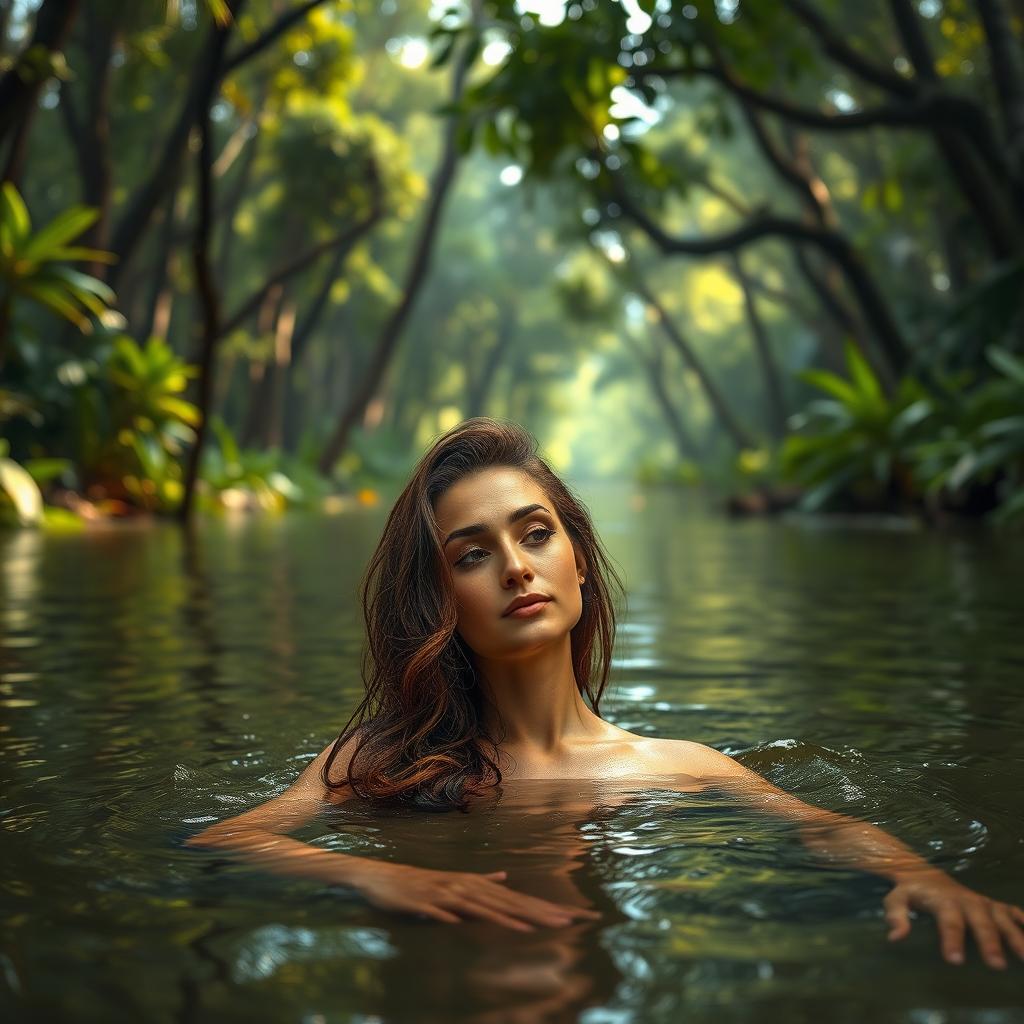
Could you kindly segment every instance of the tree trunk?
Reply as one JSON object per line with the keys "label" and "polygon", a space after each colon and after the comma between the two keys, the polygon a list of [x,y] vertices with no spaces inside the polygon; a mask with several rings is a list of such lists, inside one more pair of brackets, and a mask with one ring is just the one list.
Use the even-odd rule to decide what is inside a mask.
{"label": "tree trunk", "polygon": [[681,461],[690,461],[696,463],[700,461],[700,453],[696,444],[668,391],[663,363],[659,354],[645,352],[640,343],[629,339],[628,335],[624,335],[627,343],[643,366],[650,386],[672,438]]}
{"label": "tree trunk", "polygon": [[[459,158],[456,115],[452,114],[445,128],[440,162],[434,176],[425,214],[414,247],[401,298],[378,337],[368,366],[354,393],[349,399],[318,462],[319,471],[327,477],[346,447],[353,427],[361,421],[369,404],[378,390],[429,270],[430,261],[445,202],[455,178]],[[453,70],[451,104],[455,105],[461,99],[464,83],[473,55],[473,48],[467,44],[460,52]]]}
{"label": "tree trunk", "polygon": [[193,259],[196,289],[202,312],[202,340],[199,364],[198,395],[199,422],[186,464],[182,501],[178,510],[178,517],[185,525],[191,521],[195,503],[195,495],[204,444],[208,430],[214,384],[217,342],[221,334],[219,299],[211,269],[211,239],[213,224],[213,129],[210,110],[221,75],[228,38],[238,12],[245,0],[226,0],[232,19],[225,25],[215,24],[213,31],[213,43],[209,48],[210,63],[203,67],[198,86],[201,105],[200,128],[200,145],[197,162],[198,192],[198,217],[193,249]]}
{"label": "tree trunk", "polygon": [[696,352],[683,335],[654,294],[634,275],[627,286],[637,292],[655,313],[667,337],[684,361],[695,374],[717,418],[738,450],[757,447],[755,441],[733,413],[725,397],[710,376]]}
{"label": "tree trunk", "polygon": [[[232,29],[235,18],[226,26],[212,25],[194,66],[199,69],[215,68],[217,78],[208,88],[207,75],[202,72],[194,78],[173,126],[164,143],[151,173],[137,188],[128,202],[123,216],[113,232],[112,249],[119,257],[119,262],[108,270],[109,281],[114,282],[140,241],[186,154],[188,141],[194,127],[205,118],[204,95],[210,94],[222,78],[268,47],[313,9],[327,0],[306,0],[298,6],[280,15],[275,22],[252,42],[241,48],[229,57],[225,57],[220,41],[225,28]],[[230,0],[229,8],[238,12],[246,0]]]}
{"label": "tree trunk", "polygon": [[743,293],[745,309],[764,383],[769,415],[769,433],[777,440],[785,436],[787,428],[785,402],[781,380],[766,328],[757,308],[750,281],[743,267],[741,255],[733,254],[732,263]]}
{"label": "tree trunk", "polygon": [[[50,76],[40,77],[21,65],[20,59],[0,77],[0,144],[6,141],[34,108],[40,91]],[[78,10],[80,0],[43,0],[37,12],[32,36],[21,55],[27,54],[37,47],[51,54],[61,50]]]}
{"label": "tree trunk", "polygon": [[138,328],[139,337],[145,339],[154,336],[168,339],[174,292],[173,279],[178,257],[173,243],[180,217],[180,193],[176,184],[169,193],[165,202],[164,218],[156,251],[145,315]]}
{"label": "tree trunk", "polygon": [[485,354],[483,365],[477,377],[472,382],[467,398],[467,418],[485,415],[486,404],[498,369],[511,342],[515,335],[517,325],[511,310],[499,305],[500,320],[497,326],[495,340]]}

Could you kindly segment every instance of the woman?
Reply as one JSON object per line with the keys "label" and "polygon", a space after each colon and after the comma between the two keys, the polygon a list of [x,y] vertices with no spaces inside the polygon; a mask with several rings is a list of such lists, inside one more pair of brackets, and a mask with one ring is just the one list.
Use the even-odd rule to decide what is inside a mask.
{"label": "woman", "polygon": [[600,916],[586,907],[526,895],[503,884],[507,872],[474,873],[423,869],[319,849],[287,837],[325,807],[357,798],[375,804],[398,802],[436,810],[470,807],[501,798],[507,784],[529,780],[584,780],[664,776],[678,789],[726,788],[747,804],[793,822],[807,845],[841,864],[880,874],[895,883],[884,902],[891,941],[908,935],[912,907],[936,916],[944,955],[950,963],[962,964],[968,927],[990,967],[1006,968],[1003,943],[1024,959],[1024,909],[975,894],[878,827],[805,804],[713,748],[691,741],[643,737],[615,727],[598,714],[615,634],[611,586],[621,587],[594,532],[587,511],[538,455],[533,438],[518,426],[476,417],[443,435],[424,456],[390,514],[362,587],[368,638],[364,659],[365,697],[336,741],[323,750],[285,793],[254,809],[206,829],[188,843],[226,849],[273,870],[353,887],[376,907],[419,914],[449,924],[476,917],[523,932]]}

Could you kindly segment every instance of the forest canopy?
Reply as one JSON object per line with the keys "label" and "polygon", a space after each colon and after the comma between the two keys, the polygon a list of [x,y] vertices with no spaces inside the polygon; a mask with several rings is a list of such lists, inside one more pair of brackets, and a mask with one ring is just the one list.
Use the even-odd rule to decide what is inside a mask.
{"label": "forest canopy", "polygon": [[364,493],[403,473],[432,435],[470,415],[518,419],[536,432],[559,468],[577,475],[710,485],[758,511],[786,507],[1023,518],[1024,506],[1024,11],[1016,0],[778,0],[758,3],[609,0],[430,3],[348,0],[189,0],[149,2],[45,0],[0,6],[0,165],[4,181],[0,209],[0,492],[8,521],[45,520],[44,501],[84,514],[191,514],[197,505],[281,507]]}

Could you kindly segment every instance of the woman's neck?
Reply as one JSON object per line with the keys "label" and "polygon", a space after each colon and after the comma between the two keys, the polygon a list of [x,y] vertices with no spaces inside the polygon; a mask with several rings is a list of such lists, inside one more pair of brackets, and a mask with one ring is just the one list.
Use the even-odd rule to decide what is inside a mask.
{"label": "woman's neck", "polygon": [[579,691],[572,666],[570,638],[568,634],[558,645],[547,647],[530,656],[514,660],[496,660],[476,659],[477,674],[485,696],[485,721],[489,734],[499,738],[501,747],[540,757],[555,757],[571,744],[593,738],[607,728],[607,724],[588,707]]}

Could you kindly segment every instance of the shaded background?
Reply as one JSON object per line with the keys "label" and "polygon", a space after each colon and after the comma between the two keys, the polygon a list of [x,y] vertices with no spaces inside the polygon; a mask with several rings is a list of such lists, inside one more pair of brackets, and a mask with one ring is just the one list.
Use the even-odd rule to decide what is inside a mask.
{"label": "shaded background", "polygon": [[[885,944],[881,880],[816,862],[789,829],[713,795],[672,793],[645,779],[566,792],[540,786],[491,816],[368,814],[354,806],[310,824],[301,837],[329,848],[427,866],[507,871],[521,891],[593,903],[601,921],[524,939],[475,922],[446,930],[373,911],[348,893],[263,874],[180,843],[204,825],[279,794],[343,724],[360,695],[358,582],[398,487],[436,433],[478,413],[521,421],[585,500],[628,585],[604,715],[628,730],[713,744],[807,801],[877,823],[986,896],[1022,903],[1020,627],[1024,490],[1024,70],[1020,0],[501,3],[461,4],[344,0],[0,1],[0,793],[0,1014],[14,1020],[587,1021],[897,1021],[907,1024],[1022,1021],[1018,963],[1004,973],[941,962],[934,922],[922,915],[904,944]],[[723,513],[788,513],[737,522]]]}
{"label": "shaded background", "polygon": [[803,507],[1016,519],[1023,509],[1024,365],[1020,358],[1024,208],[1024,72],[1021,10],[1016,0],[885,0],[853,6],[819,0],[677,4],[603,0],[457,4],[308,0],[7,3],[2,6],[4,227],[0,344],[6,517],[39,521],[31,474],[50,504],[87,516],[152,511],[189,517],[196,497],[209,508],[319,504],[326,494],[355,495],[403,475],[432,436],[472,414],[514,418],[536,432],[557,468],[578,478],[698,483],[743,512]]}

